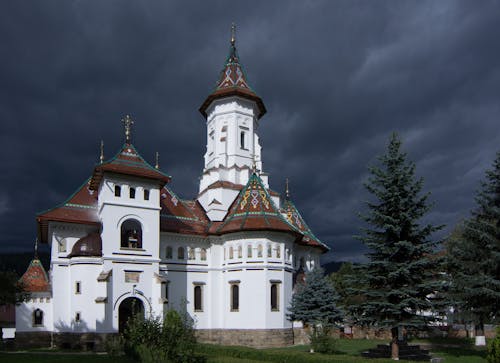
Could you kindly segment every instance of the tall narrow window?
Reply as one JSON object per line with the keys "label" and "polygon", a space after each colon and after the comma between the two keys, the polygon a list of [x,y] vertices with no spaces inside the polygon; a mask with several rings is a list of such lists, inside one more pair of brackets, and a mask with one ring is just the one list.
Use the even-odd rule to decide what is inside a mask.
{"label": "tall narrow window", "polygon": [[241,149],[245,149],[245,132],[241,131],[240,134],[240,147]]}
{"label": "tall narrow window", "polygon": [[164,304],[168,303],[168,282],[162,282],[161,285],[161,298]]}
{"label": "tall narrow window", "polygon": [[230,288],[231,294],[231,311],[238,311],[239,309],[239,284],[235,283],[233,285],[232,283]]}
{"label": "tall narrow window", "polygon": [[195,249],[191,247],[188,247],[188,260],[195,260]]}
{"label": "tall narrow window", "polygon": [[79,323],[81,320],[81,314],[80,312],[76,312],[75,315],[75,322]]}
{"label": "tall narrow window", "polygon": [[257,253],[257,257],[263,257],[263,248],[261,244],[258,245]]}
{"label": "tall narrow window", "polygon": [[202,306],[202,286],[200,285],[196,285],[194,288],[194,311],[203,311]]}
{"label": "tall narrow window", "polygon": [[271,286],[270,295],[271,299],[270,304],[271,302],[271,311],[279,311],[279,284],[277,283],[272,283]]}
{"label": "tall narrow window", "polygon": [[202,248],[200,253],[200,257],[202,261],[206,261],[207,259],[207,252],[205,248]]}
{"label": "tall narrow window", "polygon": [[171,246],[167,246],[166,249],[166,259],[172,259],[172,248]]}
{"label": "tall narrow window", "polygon": [[115,185],[114,190],[114,192],[116,197],[120,197],[121,195],[121,186],[117,185]]}
{"label": "tall narrow window", "polygon": [[267,257],[270,258],[272,257],[272,247],[269,243],[269,245],[267,245]]}
{"label": "tall narrow window", "polygon": [[252,246],[250,243],[247,247],[247,256],[248,258],[252,258]]}
{"label": "tall narrow window", "polygon": [[234,257],[234,250],[232,246],[230,247],[229,248],[229,259],[233,259]]}
{"label": "tall narrow window", "polygon": [[183,247],[179,247],[177,253],[178,258],[179,260],[183,260],[184,258],[184,249]]}
{"label": "tall narrow window", "polygon": [[81,294],[81,283],[82,282],[79,281],[75,282],[75,294]]}
{"label": "tall narrow window", "polygon": [[129,195],[130,199],[135,199],[135,196],[136,192],[135,188],[131,187],[129,189]]}
{"label": "tall narrow window", "polygon": [[148,189],[144,189],[144,200],[149,200],[150,192]]}
{"label": "tall narrow window", "polygon": [[240,244],[238,247],[238,258],[242,258],[242,247]]}
{"label": "tall narrow window", "polygon": [[276,248],[276,258],[281,258],[281,249],[280,245],[277,245]]}
{"label": "tall narrow window", "polygon": [[42,326],[43,324],[43,318],[44,314],[42,310],[38,309],[36,309],[33,313],[33,326]]}

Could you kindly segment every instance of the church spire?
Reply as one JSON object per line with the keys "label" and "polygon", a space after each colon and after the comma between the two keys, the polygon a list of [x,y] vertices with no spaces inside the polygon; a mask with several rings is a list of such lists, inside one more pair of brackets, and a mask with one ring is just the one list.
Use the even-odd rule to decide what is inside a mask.
{"label": "church spire", "polygon": [[124,123],[125,133],[125,140],[126,144],[131,144],[131,135],[132,125],[135,123],[129,115],[126,115],[124,119],[122,119],[123,125]]}
{"label": "church spire", "polygon": [[261,98],[252,90],[247,81],[246,75],[240,62],[236,46],[236,26],[233,22],[231,29],[231,33],[229,53],[223,68],[216,83],[214,91],[210,94],[202,105],[199,110],[206,118],[207,115],[206,111],[214,100],[233,96],[237,96],[248,99],[256,103],[258,111],[257,118],[261,118],[266,113],[266,109]]}

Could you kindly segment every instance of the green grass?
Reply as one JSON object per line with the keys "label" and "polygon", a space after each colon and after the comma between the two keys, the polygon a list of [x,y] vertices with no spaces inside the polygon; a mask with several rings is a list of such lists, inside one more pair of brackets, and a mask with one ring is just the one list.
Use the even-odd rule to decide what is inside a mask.
{"label": "green grass", "polygon": [[[389,359],[365,359],[359,356],[361,352],[384,342],[380,340],[344,340],[337,340],[337,353],[333,355],[313,354],[309,353],[309,346],[295,346],[282,348],[262,349],[256,349],[244,347],[223,346],[200,344],[199,349],[200,353],[206,355],[209,363],[260,363],[265,362],[288,363],[313,363],[334,362],[357,363],[365,362],[378,363],[394,363]],[[0,353],[0,363],[71,363],[75,362],[96,363],[110,363],[114,362],[127,363],[134,363],[127,357],[114,358],[99,354],[84,354],[59,352],[52,354],[41,351],[23,353]],[[418,340],[413,343],[429,345],[433,356],[445,358],[445,363],[486,363],[486,348],[476,348],[470,340],[460,339],[450,340],[444,339],[442,340]]]}

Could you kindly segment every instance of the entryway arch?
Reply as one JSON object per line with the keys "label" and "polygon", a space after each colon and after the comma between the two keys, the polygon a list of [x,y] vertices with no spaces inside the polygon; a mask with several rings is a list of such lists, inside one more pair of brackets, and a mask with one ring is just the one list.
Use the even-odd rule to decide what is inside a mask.
{"label": "entryway arch", "polygon": [[127,320],[135,314],[138,314],[144,316],[145,311],[143,302],[139,298],[135,297],[127,297],[120,303],[118,311],[118,318],[119,332],[122,334],[126,326]]}

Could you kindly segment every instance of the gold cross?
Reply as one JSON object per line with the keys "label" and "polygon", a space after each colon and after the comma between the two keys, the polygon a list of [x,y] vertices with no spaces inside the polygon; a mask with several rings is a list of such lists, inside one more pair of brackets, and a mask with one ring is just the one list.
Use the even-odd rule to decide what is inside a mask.
{"label": "gold cross", "polygon": [[125,131],[126,143],[129,144],[130,144],[131,138],[131,128],[134,123],[134,122],[129,115],[126,115],[124,119],[122,119],[123,125],[124,123]]}
{"label": "gold cross", "polygon": [[236,30],[236,26],[234,22],[233,21],[231,28],[231,45],[234,46],[235,44]]}

